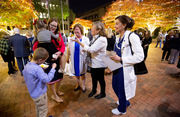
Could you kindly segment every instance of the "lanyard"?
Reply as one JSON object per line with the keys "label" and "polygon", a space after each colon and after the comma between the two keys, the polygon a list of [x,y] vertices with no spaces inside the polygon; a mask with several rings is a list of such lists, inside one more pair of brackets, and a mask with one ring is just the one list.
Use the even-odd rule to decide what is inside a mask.
{"label": "lanyard", "polygon": [[122,39],[120,40],[120,37],[118,43],[115,44],[117,49],[121,50],[119,49],[121,49],[118,45],[121,41],[122,40],[124,40],[125,35],[123,35]]}

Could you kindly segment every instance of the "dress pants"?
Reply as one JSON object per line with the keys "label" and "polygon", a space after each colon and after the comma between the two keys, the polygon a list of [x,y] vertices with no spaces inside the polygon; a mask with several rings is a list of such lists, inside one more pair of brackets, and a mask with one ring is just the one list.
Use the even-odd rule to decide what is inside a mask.
{"label": "dress pants", "polygon": [[[167,49],[163,50],[162,60],[164,60],[165,55],[166,55],[166,58],[165,59],[168,60],[170,55],[170,49],[166,50]],[[166,54],[167,53],[167,56]]]}
{"label": "dress pants", "polygon": [[22,75],[22,70],[23,70],[25,65],[26,65],[29,60],[28,57],[16,57],[18,65],[18,67]]}
{"label": "dress pants", "polygon": [[99,81],[101,88],[101,94],[105,94],[105,87],[106,83],[105,85],[104,74],[105,68],[91,68],[91,72],[92,82],[92,91],[96,92],[97,86],[97,82]]}
{"label": "dress pants", "polygon": [[9,71],[7,72],[11,73],[16,70],[13,68],[12,61],[8,61],[8,67]]}
{"label": "dress pants", "polygon": [[179,55],[180,51],[176,49],[171,49],[171,53],[169,63],[174,64],[175,64],[176,61]]}
{"label": "dress pants", "polygon": [[113,71],[112,85],[113,89],[119,100],[118,110],[121,112],[126,112],[126,107],[130,105],[130,103],[127,99],[126,101],[126,97],[124,85],[124,77],[123,68],[120,68],[120,69]]}
{"label": "dress pants", "polygon": [[148,54],[148,50],[149,46],[148,45],[145,49],[144,47],[144,60],[146,60]]}

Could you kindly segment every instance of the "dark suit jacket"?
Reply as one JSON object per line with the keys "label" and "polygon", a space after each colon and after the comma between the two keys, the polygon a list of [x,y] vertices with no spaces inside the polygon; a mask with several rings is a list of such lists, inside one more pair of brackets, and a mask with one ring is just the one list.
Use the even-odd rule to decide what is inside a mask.
{"label": "dark suit jacket", "polygon": [[10,37],[10,44],[9,42],[10,46],[12,46],[14,50],[14,56],[17,57],[25,57],[29,56],[29,50],[28,46],[31,46],[27,44],[29,44],[29,43],[26,37],[19,34],[16,34]]}

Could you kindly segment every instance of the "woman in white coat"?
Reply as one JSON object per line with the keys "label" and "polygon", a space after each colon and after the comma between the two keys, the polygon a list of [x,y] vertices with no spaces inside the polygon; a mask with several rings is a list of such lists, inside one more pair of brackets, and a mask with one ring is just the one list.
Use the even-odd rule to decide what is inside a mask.
{"label": "woman in white coat", "polygon": [[87,53],[83,51],[83,48],[76,42],[71,40],[74,40],[79,39],[80,41],[81,42],[85,44],[85,45],[89,45],[89,38],[88,38],[84,36],[83,37],[83,32],[84,30],[82,25],[80,24],[76,24],[73,29],[75,34],[75,36],[71,37],[72,38],[68,40],[69,42],[67,51],[67,55],[66,62],[69,63],[69,56],[71,61],[72,67],[72,72],[75,76],[77,80],[77,84],[74,90],[75,91],[79,90],[80,88],[80,76],[82,80],[82,86],[83,94],[86,90],[85,85],[85,74],[87,70],[87,66],[85,60],[85,59],[87,55]]}
{"label": "woman in white coat", "polygon": [[104,24],[99,21],[97,21],[92,24],[91,33],[93,35],[93,39],[91,41],[89,46],[84,44],[84,43],[79,41],[79,39],[75,40],[78,43],[83,47],[83,50],[88,52],[91,53],[91,63],[89,65],[91,68],[92,86],[92,90],[88,96],[89,97],[91,97],[96,94],[97,90],[97,83],[99,82],[101,89],[100,94],[96,95],[95,98],[96,99],[98,99],[106,97],[105,88],[106,84],[104,78],[104,72],[106,67],[107,67],[105,63],[103,62],[102,57],[103,56],[106,54],[107,42],[106,34]]}
{"label": "woman in white coat", "polygon": [[[126,107],[130,106],[130,102],[128,100],[135,96],[136,84],[137,78],[135,74],[133,65],[142,61],[143,61],[144,57],[143,49],[141,45],[139,36],[134,33],[131,34],[130,35],[130,31],[127,31],[128,28],[131,29],[135,23],[133,19],[125,15],[119,15],[115,20],[115,31],[119,33],[120,34],[116,37],[116,41],[115,45],[114,50],[116,53],[117,54],[111,57],[112,60],[121,62],[123,65],[123,67],[113,72],[112,86],[119,100],[120,101],[117,101],[118,106],[119,107],[112,110],[112,113],[117,115],[126,113]],[[131,49],[132,48],[133,55],[132,56]],[[130,39],[131,47],[130,46],[129,41]],[[128,35],[129,36],[129,40],[128,37]]]}

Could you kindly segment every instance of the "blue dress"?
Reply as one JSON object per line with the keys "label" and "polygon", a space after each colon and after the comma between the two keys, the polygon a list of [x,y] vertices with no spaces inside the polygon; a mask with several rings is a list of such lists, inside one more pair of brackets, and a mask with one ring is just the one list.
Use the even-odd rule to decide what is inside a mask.
{"label": "blue dress", "polygon": [[[76,42],[75,41],[74,50],[74,68],[75,72],[74,75],[77,76],[81,76],[85,74],[86,73],[80,74],[80,45]],[[80,43],[82,40],[83,39],[80,39]]]}
{"label": "blue dress", "polygon": [[[121,112],[126,112],[126,107],[130,105],[130,102],[126,100],[126,98],[124,86],[124,80],[123,67],[122,67],[118,69],[114,71],[113,70],[113,74],[112,85],[113,89],[119,100],[119,104],[121,105],[118,106],[118,110]],[[121,47],[124,40],[124,36],[118,44],[116,41],[114,48],[114,50],[119,57],[121,57]]]}

